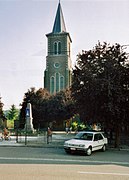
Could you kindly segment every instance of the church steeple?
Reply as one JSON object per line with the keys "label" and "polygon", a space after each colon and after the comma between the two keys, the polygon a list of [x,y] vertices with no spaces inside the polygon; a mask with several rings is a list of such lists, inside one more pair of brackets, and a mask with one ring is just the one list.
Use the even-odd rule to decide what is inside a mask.
{"label": "church steeple", "polygon": [[61,6],[60,1],[59,2],[56,15],[54,24],[53,28],[52,33],[59,33],[66,32],[66,28],[65,24],[62,10]]}
{"label": "church steeple", "polygon": [[46,34],[48,41],[47,45],[48,49],[47,55],[46,58],[46,68],[44,72],[44,88],[45,88],[52,94],[56,93],[62,90],[66,89],[70,87],[72,82],[72,70],[71,51],[71,45],[72,41],[70,37],[70,35],[66,30],[64,19],[61,6],[60,1],[59,1],[57,10],[54,24],[52,32],[48,34]]}

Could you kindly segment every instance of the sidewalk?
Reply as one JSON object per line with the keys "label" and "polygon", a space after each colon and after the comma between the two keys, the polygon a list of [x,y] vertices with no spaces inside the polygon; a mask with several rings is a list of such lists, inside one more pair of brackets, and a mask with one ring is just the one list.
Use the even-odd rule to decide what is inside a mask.
{"label": "sidewalk", "polygon": [[11,140],[4,140],[0,141],[0,147],[3,146],[5,147],[6,145],[6,147],[11,146],[22,146],[22,144],[16,142],[16,137],[15,136],[11,136]]}
{"label": "sidewalk", "polygon": [[48,137],[40,135],[38,136],[26,136],[28,137],[23,136],[19,136],[18,138],[18,142],[16,142],[16,136],[11,136],[11,140],[6,140],[0,141],[0,148],[1,146],[5,147],[9,147],[7,146],[12,147],[10,146],[15,147],[17,146],[26,147],[24,146],[29,147],[40,147],[44,148],[43,147],[47,148],[51,147],[56,148],[63,148],[64,141],[65,141],[74,137],[76,135],[73,133],[67,135],[65,132],[53,132],[52,139],[50,138],[48,143],[47,138]]}
{"label": "sidewalk", "polygon": [[[76,134],[72,132],[72,133],[67,134],[64,132],[53,132],[52,139],[52,140],[50,139],[48,144],[47,142],[47,137],[45,136],[27,136],[26,139],[26,144],[25,141],[25,136],[19,136],[18,138],[18,142],[16,142],[16,136],[11,136],[11,140],[9,141],[4,141],[6,140],[0,141],[0,148],[1,146],[6,147],[33,147],[50,148],[63,148],[63,145],[65,141],[70,139],[74,137],[75,135]],[[109,144],[108,149],[117,150],[124,150],[129,151],[129,146],[123,145],[119,147],[121,148],[117,148],[115,149],[112,145],[111,147]]]}

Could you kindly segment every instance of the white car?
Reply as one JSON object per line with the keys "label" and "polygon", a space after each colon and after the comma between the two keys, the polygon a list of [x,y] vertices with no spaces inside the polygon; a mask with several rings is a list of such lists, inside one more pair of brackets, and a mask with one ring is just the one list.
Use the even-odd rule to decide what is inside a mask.
{"label": "white car", "polygon": [[65,148],[66,153],[77,152],[83,152],[90,156],[92,152],[93,151],[100,150],[100,148],[103,152],[104,151],[106,150],[106,146],[108,143],[108,141],[106,137],[105,137],[103,132],[91,131],[81,131],[83,132],[79,132],[73,139],[65,141],[64,146],[64,150]]}

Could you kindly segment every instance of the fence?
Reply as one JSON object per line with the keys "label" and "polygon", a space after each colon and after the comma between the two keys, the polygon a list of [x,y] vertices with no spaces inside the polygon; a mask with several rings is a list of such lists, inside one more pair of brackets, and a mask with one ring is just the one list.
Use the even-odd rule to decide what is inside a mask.
{"label": "fence", "polygon": [[59,132],[60,131],[56,132],[56,131],[51,134],[53,135],[48,135],[47,131],[43,131],[41,132],[40,132],[32,134],[27,133],[23,132],[25,133],[18,132],[17,137],[16,135],[16,139],[17,143],[23,144],[29,146],[45,147],[48,146],[63,147],[64,141],[65,141],[74,137],[75,135],[75,133],[73,133],[65,134],[67,133],[63,131]]}

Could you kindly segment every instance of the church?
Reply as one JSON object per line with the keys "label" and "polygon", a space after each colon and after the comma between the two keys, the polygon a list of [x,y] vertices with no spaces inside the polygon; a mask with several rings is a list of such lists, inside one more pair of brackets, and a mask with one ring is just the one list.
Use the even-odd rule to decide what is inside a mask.
{"label": "church", "polygon": [[71,51],[71,45],[72,41],[69,32],[67,32],[65,24],[64,18],[60,1],[59,1],[55,19],[52,31],[51,33],[46,34],[47,40],[47,49],[46,64],[46,68],[44,72],[44,88],[48,90],[51,93],[49,94],[54,94],[62,90],[64,90],[70,87],[72,82],[72,70]]}

